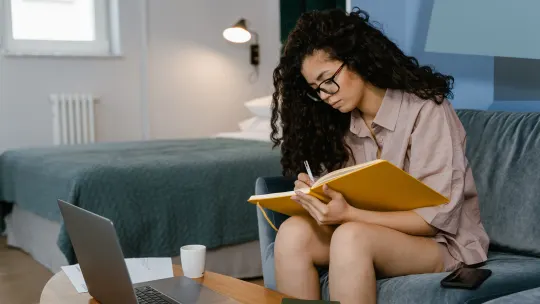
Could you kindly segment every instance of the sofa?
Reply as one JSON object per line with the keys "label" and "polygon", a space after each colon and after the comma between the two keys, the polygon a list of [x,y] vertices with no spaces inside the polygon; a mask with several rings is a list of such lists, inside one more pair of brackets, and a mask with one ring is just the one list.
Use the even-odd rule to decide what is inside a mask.
{"label": "sofa", "polygon": [[533,289],[527,290],[520,292],[501,297],[487,302],[487,304],[536,304],[540,303],[540,288]]}
{"label": "sofa", "polygon": [[[492,275],[476,290],[441,288],[440,281],[450,273],[412,275],[377,280],[377,293],[378,303],[487,303],[527,303],[527,299],[538,299],[540,291],[540,202],[540,113],[525,113],[461,109],[456,111],[467,132],[467,141],[466,154],[473,171],[479,195],[481,218],[491,241],[487,262],[478,267],[492,270]],[[264,283],[267,288],[276,289],[274,270],[274,241],[277,234],[266,221],[261,211],[257,209],[259,235],[263,267]],[[255,187],[256,194],[261,194],[293,190],[294,178],[276,177],[258,177]],[[327,271],[320,271],[320,277],[322,298],[328,300],[329,296]],[[277,228],[288,217],[269,210],[264,210]]]}

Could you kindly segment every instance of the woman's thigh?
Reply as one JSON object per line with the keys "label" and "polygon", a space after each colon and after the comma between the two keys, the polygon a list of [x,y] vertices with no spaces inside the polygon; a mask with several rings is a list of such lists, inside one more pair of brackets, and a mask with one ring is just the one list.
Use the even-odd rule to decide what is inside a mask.
{"label": "woman's thigh", "polygon": [[336,255],[332,254],[332,259],[337,259],[372,258],[378,277],[392,277],[411,274],[427,273],[431,273],[444,271],[444,257],[439,244],[432,239],[427,237],[414,236],[403,233],[396,230],[381,226],[363,223],[346,223],[337,228],[333,235],[331,247],[332,253],[336,252]]}

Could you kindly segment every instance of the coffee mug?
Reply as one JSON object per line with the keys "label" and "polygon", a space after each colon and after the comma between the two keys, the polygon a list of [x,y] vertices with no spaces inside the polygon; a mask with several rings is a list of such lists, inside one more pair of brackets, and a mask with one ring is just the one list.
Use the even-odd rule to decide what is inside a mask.
{"label": "coffee mug", "polygon": [[184,275],[189,278],[199,278],[203,276],[205,267],[206,257],[206,247],[203,245],[187,245],[180,248],[180,253],[181,263]]}

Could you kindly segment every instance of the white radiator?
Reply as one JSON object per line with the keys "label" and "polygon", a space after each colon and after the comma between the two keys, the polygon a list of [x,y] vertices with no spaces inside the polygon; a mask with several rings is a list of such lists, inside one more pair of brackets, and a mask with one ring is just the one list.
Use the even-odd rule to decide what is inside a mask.
{"label": "white radiator", "polygon": [[85,144],[95,142],[95,123],[94,106],[96,99],[91,94],[52,94],[50,98],[52,106],[53,126],[53,143],[56,145],[62,145]]}

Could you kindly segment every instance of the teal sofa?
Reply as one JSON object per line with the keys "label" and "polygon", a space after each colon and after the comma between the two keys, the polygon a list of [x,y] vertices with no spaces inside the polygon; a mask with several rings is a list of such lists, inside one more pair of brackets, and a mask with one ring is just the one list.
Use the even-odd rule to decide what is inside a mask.
{"label": "teal sofa", "polygon": [[487,304],[536,304],[540,303],[540,288],[533,289],[527,290],[520,292],[501,297],[487,302]]}
{"label": "teal sofa", "polygon": [[[520,113],[474,110],[456,110],[467,132],[468,138],[466,154],[472,167],[480,199],[481,217],[491,240],[488,260],[481,268],[491,269],[493,274],[476,290],[447,289],[440,286],[440,281],[449,273],[413,275],[377,280],[378,303],[482,303],[507,299],[509,304],[511,299],[525,299],[534,297],[539,293],[540,280],[540,113]],[[274,271],[274,241],[277,233],[268,225],[261,212],[257,210],[259,234],[265,287],[276,289]],[[256,180],[255,193],[260,194],[293,190],[293,179],[281,177],[262,177]],[[327,271],[320,271],[320,277],[322,298],[329,299]],[[266,210],[271,220],[278,226],[288,217]]]}

